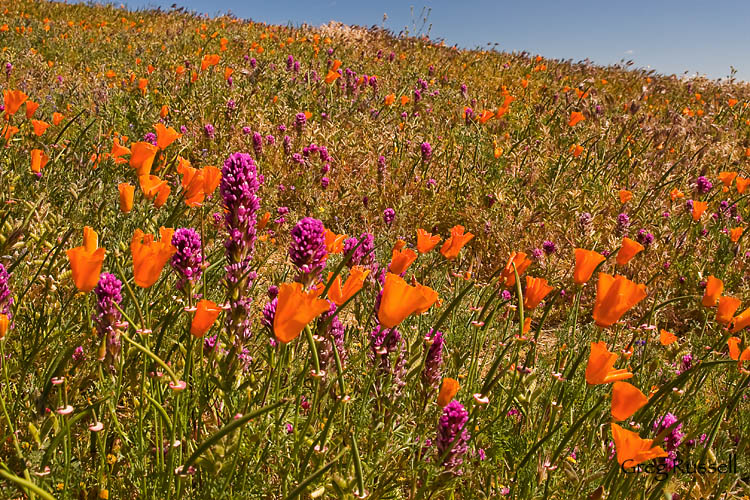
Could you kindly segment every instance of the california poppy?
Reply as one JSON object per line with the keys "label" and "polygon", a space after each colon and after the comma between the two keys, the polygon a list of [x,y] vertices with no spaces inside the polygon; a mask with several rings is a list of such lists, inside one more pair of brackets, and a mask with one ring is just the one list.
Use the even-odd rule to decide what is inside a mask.
{"label": "california poppy", "polygon": [[600,263],[606,260],[606,258],[597,252],[579,248],[575,248],[575,259],[574,282],[579,285],[585,284],[591,277],[594,271]]}
{"label": "california poppy", "polygon": [[[344,234],[339,235],[327,229],[325,231],[325,239],[326,251],[330,254],[337,254],[343,252],[343,245],[344,241],[348,236]],[[270,219],[270,213],[269,216]]]}
{"label": "california poppy", "polygon": [[624,420],[630,417],[639,409],[647,403],[649,399],[639,389],[627,382],[618,381],[613,384],[611,404],[611,413],[614,419],[618,421]]}
{"label": "california poppy", "polygon": [[115,159],[119,158],[125,155],[131,155],[131,150],[126,147],[121,145],[119,139],[115,137],[112,148],[110,152],[110,156]]}
{"label": "california poppy", "polygon": [[384,102],[384,104],[388,106],[391,106],[395,101],[395,94],[389,94],[385,97]]}
{"label": "california poppy", "polygon": [[27,119],[32,117],[40,106],[39,103],[35,102],[31,100],[27,100],[25,104],[26,104],[25,108],[26,108],[25,114]]}
{"label": "california poppy", "polygon": [[158,148],[150,143],[146,142],[136,142],[131,145],[131,151],[130,166],[137,169],[137,176],[149,175],[157,152]]}
{"label": "california poppy", "polygon": [[623,189],[619,191],[619,196],[620,202],[624,204],[631,200],[633,196],[633,192]]}
{"label": "california poppy", "polygon": [[6,335],[8,331],[10,324],[10,320],[6,314],[0,314],[0,340],[4,338],[5,338]]}
{"label": "california poppy", "polygon": [[385,283],[383,287],[381,301],[378,311],[378,318],[381,324],[387,328],[394,328],[411,314],[424,312],[436,302],[438,297],[436,292],[429,287],[418,284],[414,286],[408,285],[404,279],[392,273],[387,273]]}
{"label": "california poppy", "polygon": [[541,278],[537,278],[529,276],[526,276],[526,288],[524,294],[524,308],[530,310],[535,309],[539,304],[554,288],[548,285],[547,279]]}
{"label": "california poppy", "polygon": [[711,275],[707,279],[704,295],[702,301],[702,305],[705,307],[714,307],[724,288],[723,281]]}
{"label": "california poppy", "polygon": [[608,351],[605,341],[591,342],[591,350],[585,373],[585,378],[588,385],[599,385],[614,382],[631,378],[633,374],[624,369],[614,369],[614,365],[618,358],[618,354]]}
{"label": "california poppy", "polygon": [[162,150],[169,146],[174,141],[183,135],[179,133],[172,127],[166,127],[161,123],[157,123],[154,127],[157,133],[157,147]]}
{"label": "california poppy", "polygon": [[515,283],[515,274],[513,268],[513,264],[515,264],[517,275],[522,275],[531,263],[531,260],[527,258],[527,254],[522,252],[513,252],[509,258],[499,278],[499,282],[503,284],[507,287],[513,286]]}
{"label": "california poppy", "polygon": [[175,247],[171,243],[174,229],[161,227],[159,231],[160,233],[160,241],[155,241],[153,234],[146,234],[140,229],[136,229],[132,239],[130,247],[133,260],[134,276],[134,280],[137,286],[144,288],[149,288],[156,282],[160,275],[163,268],[167,262],[176,251]]}
{"label": "california poppy", "polygon": [[580,112],[576,111],[572,111],[570,116],[568,124],[570,127],[574,127],[577,124],[585,119],[584,115]]}
{"label": "california poppy", "polygon": [[329,70],[326,77],[324,81],[325,81],[326,84],[331,84],[341,77],[341,75],[338,71],[330,70]]}
{"label": "california poppy", "polygon": [[160,110],[160,116],[163,120],[168,115],[169,109],[167,105],[166,104],[162,106]]}
{"label": "california poppy", "polygon": [[615,423],[611,423],[611,430],[616,450],[618,463],[622,466],[633,467],[643,462],[656,458],[667,457],[668,453],[658,446],[653,446],[653,440],[640,438],[637,433],[624,429]]}
{"label": "california poppy", "polygon": [[77,288],[83,292],[89,292],[94,289],[99,280],[101,269],[106,252],[106,248],[98,248],[98,235],[91,227],[85,226],[83,232],[83,245],[67,250],[66,253],[69,259],[74,282]]}
{"label": "california poppy", "polygon": [[444,407],[448,405],[453,399],[457,393],[460,387],[459,382],[452,378],[444,378],[441,385],[439,393],[437,398],[437,402],[440,407]]}
{"label": "california poppy", "polygon": [[[270,212],[266,211],[260,218],[256,226],[257,230],[259,231],[265,228],[270,219],[271,215]],[[335,252],[330,252],[330,251],[327,253],[337,253]],[[343,249],[343,245],[342,243],[342,247]]]}
{"label": "california poppy", "polygon": [[723,172],[719,173],[719,178],[724,185],[725,187],[729,188],[736,177],[737,177],[738,173],[733,171],[734,172]]}
{"label": "california poppy", "polygon": [[747,188],[750,184],[750,178],[746,178],[738,176],[737,178],[736,176],[736,186],[738,193],[743,194],[746,190]]}
{"label": "california poppy", "polygon": [[31,152],[31,168],[33,172],[38,173],[45,167],[49,160],[49,158],[42,150],[38,149],[33,149]]}
{"label": "california poppy", "polygon": [[674,188],[670,191],[670,198],[673,202],[680,198],[684,198],[684,193],[682,193],[679,189],[675,188]]}
{"label": "california poppy", "polygon": [[44,134],[46,130],[50,127],[50,124],[40,120],[31,120],[32,126],[33,126],[34,134],[38,137]]}
{"label": "california poppy", "polygon": [[153,175],[143,175],[139,177],[139,184],[143,192],[145,197],[150,200],[154,198],[158,193],[162,187],[162,186],[166,184],[166,180],[162,180],[158,177]]}
{"label": "california poppy", "polygon": [[646,287],[642,284],[637,284],[620,275],[614,276],[604,273],[599,273],[597,288],[596,300],[593,311],[593,317],[597,325],[601,327],[609,327],[619,320],[625,313],[646,297]]}
{"label": "california poppy", "polygon": [[439,235],[433,235],[421,228],[417,230],[417,249],[419,253],[427,253],[434,249],[436,245],[440,242],[441,238]]}
{"label": "california poppy", "polygon": [[28,95],[20,90],[3,90],[4,100],[4,104],[6,118],[7,117],[14,115],[28,98]]}
{"label": "california poppy", "polygon": [[202,299],[197,304],[197,309],[192,319],[190,333],[197,338],[203,337],[210,329],[220,314],[222,309],[219,307],[212,301],[206,299]]}
{"label": "california poppy", "polygon": [[328,301],[318,298],[323,289],[316,289],[305,292],[301,283],[283,283],[279,288],[277,305],[273,323],[274,336],[282,343],[287,343],[295,339],[301,333],[305,326],[318,316],[330,308]]}
{"label": "california poppy", "polygon": [[118,186],[120,204],[119,205],[122,213],[128,213],[132,210],[133,206],[134,191],[135,187],[128,183],[119,183]]}
{"label": "california poppy", "polygon": [[736,333],[748,326],[750,326],[750,307],[732,319],[732,326],[731,333]]}
{"label": "california poppy", "polygon": [[392,252],[392,259],[389,268],[389,272],[399,275],[402,275],[417,258],[417,253],[410,249],[399,250],[395,249]]}
{"label": "california poppy", "polygon": [[328,292],[328,298],[338,306],[343,304],[353,296],[362,288],[365,279],[368,275],[370,271],[360,266],[355,266],[351,268],[349,276],[343,286],[341,286],[341,275],[337,275]]}
{"label": "california poppy", "polygon": [[165,183],[161,184],[157,190],[156,196],[154,200],[154,207],[158,208],[162,207],[166,202],[170,193],[171,193],[171,188],[168,183],[164,182]]}
{"label": "california poppy", "polygon": [[718,299],[717,305],[716,320],[719,324],[728,325],[732,320],[736,311],[740,305],[740,300],[733,297],[723,296]]}
{"label": "california poppy", "polygon": [[56,126],[60,124],[64,119],[64,115],[58,112],[54,112],[52,116],[53,118],[53,124]]}
{"label": "california poppy", "polygon": [[617,264],[621,266],[627,265],[631,259],[638,253],[644,250],[644,246],[637,242],[629,238],[625,237],[623,240],[621,247],[618,252],[616,259]]}
{"label": "california poppy", "polygon": [[731,359],[739,361],[745,361],[750,360],[750,347],[746,347],[742,352],[740,348],[741,343],[741,339],[737,337],[731,337],[727,340],[727,344],[729,349],[729,355]]}
{"label": "california poppy", "polygon": [[699,220],[707,208],[707,202],[693,201],[692,216],[694,221]]}
{"label": "california poppy", "polygon": [[737,243],[742,235],[745,229],[741,227],[737,227],[730,230],[730,239],[733,243]]}
{"label": "california poppy", "polygon": [[661,345],[666,346],[671,344],[677,341],[678,337],[672,333],[662,329],[660,331],[660,341]]}
{"label": "california poppy", "polygon": [[464,245],[474,237],[473,233],[464,233],[464,227],[461,225],[456,225],[451,230],[451,235],[445,242],[441,248],[440,253],[446,258],[450,260],[455,259]]}

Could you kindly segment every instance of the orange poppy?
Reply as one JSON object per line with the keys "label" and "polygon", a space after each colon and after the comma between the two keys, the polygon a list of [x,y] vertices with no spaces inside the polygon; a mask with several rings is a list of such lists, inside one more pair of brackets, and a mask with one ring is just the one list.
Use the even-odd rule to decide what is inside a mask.
{"label": "orange poppy", "polygon": [[737,177],[738,173],[736,172],[721,172],[718,176],[721,181],[724,185],[725,187],[729,188],[736,177]]}
{"label": "orange poppy", "polygon": [[569,152],[573,154],[573,156],[577,158],[581,155],[584,150],[584,147],[580,145],[576,144],[574,144],[569,148]]}
{"label": "orange poppy", "polygon": [[527,258],[527,254],[522,252],[513,252],[509,258],[503,270],[500,275],[499,280],[504,286],[509,287],[515,285],[515,276],[513,268],[513,264],[515,264],[518,275],[521,276],[532,262],[531,260]]}
{"label": "orange poppy", "polygon": [[119,183],[118,186],[120,205],[120,209],[122,213],[128,213],[132,210],[133,206],[134,193],[135,187],[128,183]]}
{"label": "orange poppy", "polygon": [[19,128],[8,124],[6,124],[6,126],[3,130],[3,136],[6,141],[10,141],[11,139],[15,134],[19,132]]}
{"label": "orange poppy", "polygon": [[38,173],[45,167],[49,160],[49,158],[42,150],[38,149],[33,149],[31,152],[31,168],[33,172]]}
{"label": "orange poppy", "polygon": [[323,289],[316,289],[305,291],[301,283],[282,283],[279,288],[277,306],[273,324],[274,335],[280,342],[285,343],[291,342],[301,333],[305,326],[322,313],[328,311],[330,307],[328,301],[318,298]]}
{"label": "orange poppy", "polygon": [[54,112],[52,116],[53,118],[53,123],[56,127],[57,126],[64,120],[64,115],[58,112]]}
{"label": "orange poppy", "polygon": [[679,189],[675,188],[670,191],[670,198],[673,202],[678,199],[684,197],[684,193],[682,193]]}
{"label": "orange poppy", "polygon": [[324,81],[325,81],[326,84],[331,84],[341,77],[341,74],[338,72],[333,70],[329,70],[326,77]]}
{"label": "orange poppy", "polygon": [[631,200],[633,196],[633,192],[623,189],[619,191],[619,196],[620,202],[624,204]]}
{"label": "orange poppy", "polygon": [[594,271],[600,263],[607,259],[596,251],[575,248],[575,259],[574,282],[579,285],[585,284],[591,277]]}
{"label": "orange poppy", "polygon": [[9,329],[10,324],[10,320],[6,314],[0,314],[0,340],[4,338],[5,338],[6,335]]}
{"label": "orange poppy", "polygon": [[642,284],[637,284],[620,275],[614,276],[604,273],[599,273],[599,279],[597,285],[596,299],[593,311],[593,317],[597,325],[601,327],[609,327],[619,320],[625,313],[646,297],[646,287]]}
{"label": "orange poppy", "polygon": [[471,233],[464,233],[464,226],[460,225],[456,225],[451,230],[451,235],[445,242],[441,248],[440,253],[447,259],[451,260],[456,258],[463,246],[471,240],[475,236]]}
{"label": "orange poppy", "polygon": [[26,110],[25,114],[27,119],[32,117],[35,113],[36,111],[39,107],[39,103],[29,100],[27,100],[25,104],[26,104]]}
{"label": "orange poppy", "polygon": [[179,163],[177,169],[178,173],[182,174],[182,186],[185,192],[184,196],[187,205],[192,207],[201,205],[206,197],[212,195],[221,180],[221,171],[217,168],[213,166],[206,166],[199,170],[190,166],[190,162],[178,156]]}
{"label": "orange poppy", "polygon": [[[348,236],[344,234],[339,235],[327,229],[325,231],[325,241],[326,249],[327,253],[332,254],[337,254],[343,252],[343,245],[344,241]],[[270,212],[269,217],[270,219]]]}
{"label": "orange poppy", "polygon": [[694,221],[699,220],[707,208],[707,202],[693,201],[692,217]]}
{"label": "orange poppy", "polygon": [[677,341],[678,337],[672,333],[662,329],[660,331],[660,341],[661,345],[666,346],[671,344]]}
{"label": "orange poppy", "polygon": [[4,103],[5,111],[6,118],[14,115],[28,98],[28,95],[20,90],[3,90],[4,99]]}
{"label": "orange poppy", "polygon": [[668,453],[658,446],[653,446],[653,440],[640,438],[637,433],[624,429],[615,423],[611,423],[611,430],[616,450],[618,463],[622,466],[633,467],[643,462],[656,458],[667,457]]}
{"label": "orange poppy", "polygon": [[168,115],[169,109],[167,105],[166,104],[162,106],[160,110],[160,116],[163,120]]}
{"label": "orange poppy", "polygon": [[167,262],[176,251],[175,247],[171,243],[174,229],[161,227],[159,231],[160,235],[160,241],[155,241],[154,235],[150,234],[146,234],[140,229],[136,229],[131,242],[130,248],[133,259],[134,277],[135,284],[142,288],[149,288],[156,282],[160,275],[163,268]]}
{"label": "orange poppy", "polygon": [[166,149],[171,143],[183,135],[179,133],[172,127],[166,127],[161,123],[157,123],[154,127],[157,133],[157,147],[162,150]]}
{"label": "orange poppy", "polygon": [[617,381],[613,385],[611,404],[611,413],[614,419],[618,421],[625,420],[633,415],[639,409],[645,405],[648,401],[648,397],[643,394],[639,389],[627,382]]}
{"label": "orange poppy", "polygon": [[395,94],[389,94],[385,97],[384,101],[385,105],[390,106],[395,102],[395,98],[396,98]]}
{"label": "orange poppy", "polygon": [[417,253],[410,249],[399,250],[394,248],[392,252],[392,259],[389,268],[389,272],[399,275],[404,274],[410,265],[417,259]]}
{"label": "orange poppy", "polygon": [[256,226],[259,231],[265,228],[271,216],[270,212],[266,211],[263,215],[258,221],[258,222]]}
{"label": "orange poppy", "polygon": [[440,390],[437,398],[437,402],[440,407],[444,407],[448,405],[453,399],[457,393],[460,387],[459,382],[452,378],[444,378],[441,384]]}
{"label": "orange poppy", "polygon": [[737,243],[742,235],[745,229],[741,227],[737,227],[730,230],[730,239],[732,242]]}
{"label": "orange poppy", "polygon": [[165,182],[161,184],[157,190],[155,199],[154,200],[154,207],[158,208],[162,207],[166,202],[170,193],[171,193],[171,187]]}
{"label": "orange poppy", "polygon": [[727,340],[727,344],[729,349],[729,355],[732,360],[741,361],[746,361],[750,360],[750,347],[746,347],[745,349],[741,351],[741,339],[737,337],[731,337]]}
{"label": "orange poppy", "polygon": [[234,72],[234,69],[230,67],[226,67],[224,73],[224,78],[225,80],[229,80],[232,76]]}
{"label": "orange poppy", "polygon": [[417,249],[419,253],[427,253],[433,250],[437,244],[441,241],[441,237],[438,235],[433,235],[421,228],[417,230]]}
{"label": "orange poppy", "polygon": [[644,249],[643,245],[629,238],[625,237],[623,240],[621,247],[617,254],[616,261],[618,265],[623,266],[629,263],[636,254],[640,252]]}
{"label": "orange poppy", "polygon": [[[341,286],[341,275],[337,275],[328,292],[328,298],[338,306],[342,305],[358,292],[362,287],[366,278],[370,271],[360,266],[354,266],[350,271],[349,276],[343,286]],[[329,281],[332,274],[333,273],[329,273]]]}
{"label": "orange poppy", "polygon": [[585,373],[585,378],[588,385],[599,385],[624,380],[633,377],[633,374],[624,369],[613,369],[618,358],[618,354],[608,351],[605,341],[591,342],[591,350]]}
{"label": "orange poppy", "polygon": [[728,325],[732,321],[734,314],[741,304],[740,300],[733,297],[723,296],[718,299],[716,316],[716,320],[719,324]]}
{"label": "orange poppy", "polygon": [[83,245],[66,251],[70,263],[73,279],[76,286],[81,292],[89,292],[94,289],[99,280],[101,269],[105,255],[107,249],[98,247],[98,235],[91,227],[85,226],[83,232]]}
{"label": "orange poppy", "polygon": [[39,137],[40,136],[44,134],[46,130],[50,127],[50,124],[40,120],[31,120],[32,125],[34,130],[34,134]]}
{"label": "orange poppy", "polygon": [[138,81],[138,87],[142,94],[145,95],[146,93],[147,86],[149,81],[145,78],[139,78]]}
{"label": "orange poppy", "polygon": [[195,337],[199,338],[204,336],[211,328],[222,311],[214,302],[206,299],[202,299],[197,304],[197,309],[192,319],[190,333]]}
{"label": "orange poppy", "polygon": [[737,192],[743,195],[747,188],[750,184],[750,178],[745,178],[737,176],[736,181]]}
{"label": "orange poppy", "polygon": [[577,124],[585,119],[584,115],[580,112],[577,111],[573,111],[570,116],[570,118],[568,124],[570,127],[574,127]]}
{"label": "orange poppy", "polygon": [[157,152],[158,148],[150,143],[146,142],[137,142],[132,144],[131,151],[130,166],[137,169],[137,176],[149,175]]}
{"label": "orange poppy", "polygon": [[722,293],[724,288],[723,281],[711,275],[708,277],[702,301],[702,305],[705,307],[714,307]]}
{"label": "orange poppy", "polygon": [[122,156],[131,154],[131,150],[124,146],[120,145],[119,138],[114,138],[113,145],[110,154],[112,158],[116,159]]}
{"label": "orange poppy", "polygon": [[400,99],[401,106],[405,106],[410,100],[408,96],[404,95],[402,95]]}
{"label": "orange poppy", "polygon": [[750,325],[750,308],[749,308],[733,318],[732,323],[732,327],[731,332],[736,333],[740,331],[746,327]]}
{"label": "orange poppy", "polygon": [[220,61],[220,56],[216,54],[208,54],[203,57],[201,64],[201,71],[205,70],[210,66],[216,66]]}
{"label": "orange poppy", "polygon": [[524,308],[528,310],[534,310],[539,304],[554,288],[548,285],[547,279],[541,278],[537,278],[529,276],[526,276],[526,288],[524,294]]}
{"label": "orange poppy", "polygon": [[404,279],[392,273],[387,273],[385,283],[383,287],[381,301],[378,311],[378,318],[381,324],[387,328],[395,327],[412,314],[417,314],[427,311],[437,300],[438,296],[436,292],[429,287],[418,284],[414,286],[408,285]]}
{"label": "orange poppy", "polygon": [[153,199],[158,193],[162,186],[166,184],[166,180],[162,180],[158,177],[153,175],[143,175],[139,177],[139,184],[143,192],[145,197],[149,200]]}

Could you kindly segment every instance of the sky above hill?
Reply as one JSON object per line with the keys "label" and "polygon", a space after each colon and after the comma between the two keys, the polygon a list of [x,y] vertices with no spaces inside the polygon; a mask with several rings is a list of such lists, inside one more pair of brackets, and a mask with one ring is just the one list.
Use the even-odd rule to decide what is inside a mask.
{"label": "sky above hill", "polygon": [[244,0],[128,0],[125,4],[132,9],[155,7],[168,8],[174,3],[193,11],[213,15],[230,12],[238,17],[276,24],[324,24],[331,20],[363,26],[379,25],[397,33],[408,28],[409,34],[428,34],[433,39],[443,39],[449,45],[457,44],[463,48],[495,48],[507,51],[524,51],[550,58],[580,60],[587,58],[596,63],[605,65],[631,60],[635,66],[652,69],[665,74],[699,74],[714,78],[727,78],[734,66],[737,79],[750,81],[750,2],[743,0],[717,0],[710,2],[683,0],[576,1],[544,0],[510,1],[506,0],[448,1],[443,0],[412,2],[393,0],[370,2],[346,0],[304,1],[276,0],[261,2],[248,2]]}

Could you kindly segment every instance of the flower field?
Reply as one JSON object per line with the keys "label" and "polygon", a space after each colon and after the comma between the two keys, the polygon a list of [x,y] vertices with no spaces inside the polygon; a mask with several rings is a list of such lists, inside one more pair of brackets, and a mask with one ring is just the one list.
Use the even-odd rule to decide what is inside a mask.
{"label": "flower field", "polygon": [[0,7],[0,499],[346,498],[397,499],[740,499],[750,492],[750,284],[747,220],[750,216],[750,85],[730,80],[680,79],[642,70],[545,59],[535,54],[453,49],[428,38],[335,24],[295,27],[172,11],[131,11],[117,7],[20,0]]}

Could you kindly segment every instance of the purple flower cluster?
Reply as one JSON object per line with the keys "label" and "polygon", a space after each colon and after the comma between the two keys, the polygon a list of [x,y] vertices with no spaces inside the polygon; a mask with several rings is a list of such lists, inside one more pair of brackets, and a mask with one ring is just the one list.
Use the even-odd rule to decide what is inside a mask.
{"label": "purple flower cluster", "polygon": [[[343,368],[344,363],[349,357],[344,345],[344,339],[345,329],[343,325],[335,315],[337,308],[333,302],[329,301],[330,306],[329,311],[320,316],[317,323],[318,325],[317,332],[325,338],[319,345],[319,356],[321,369],[325,370],[328,373],[336,369],[335,355],[333,349],[334,344]],[[328,323],[327,330],[321,330],[322,325]]]}
{"label": "purple flower cluster", "polygon": [[10,320],[12,316],[10,309],[13,303],[13,298],[11,295],[9,284],[9,274],[3,264],[0,264],[0,314],[5,314]]}
{"label": "purple flower cluster", "polygon": [[[405,379],[406,371],[406,346],[401,334],[396,328],[388,329],[380,326],[376,326],[370,334],[370,351],[367,355],[381,376],[378,382],[383,383],[390,378],[393,384],[389,393],[392,396],[400,396],[401,390],[406,383]],[[398,353],[394,362],[390,356],[393,353]]]}
{"label": "purple flower cluster", "polygon": [[[676,451],[682,442],[684,435],[681,430],[683,425],[680,423],[672,429],[672,430],[664,439],[664,449],[670,456],[664,458],[664,462],[666,463],[668,470],[672,470],[677,459],[677,455]],[[654,422],[653,427],[654,431],[657,435],[678,421],[677,417],[673,413],[668,413],[662,417],[659,418]]]}
{"label": "purple flower cluster", "polygon": [[422,159],[425,162],[431,161],[430,160],[432,156],[432,148],[429,142],[423,142],[421,145],[421,149]]}
{"label": "purple flower cluster", "polygon": [[704,176],[699,176],[696,181],[696,187],[697,191],[701,194],[706,194],[711,190],[713,186],[710,180]]}
{"label": "purple flower cluster", "polygon": [[327,254],[325,242],[325,228],[321,220],[310,217],[306,217],[299,221],[291,231],[291,242],[288,250],[291,261],[300,271],[299,281],[308,286],[315,281],[326,264]]}
{"label": "purple flower cluster", "polygon": [[177,287],[180,291],[185,291],[185,286],[188,282],[192,284],[200,280],[203,271],[202,266],[201,236],[195,229],[189,228],[179,228],[175,232],[170,243],[178,250],[173,255],[170,262],[171,266],[179,276]]}
{"label": "purple flower cluster", "polygon": [[468,420],[468,412],[460,402],[453,400],[443,409],[443,413],[439,420],[436,442],[438,452],[438,456],[442,458],[442,464],[446,469],[452,471],[455,475],[459,475],[463,472],[457,468],[463,463],[463,456],[467,451],[470,435],[465,427]]}
{"label": "purple flower cluster", "polygon": [[359,239],[355,238],[349,238],[344,241],[343,248],[343,254],[346,255],[355,247],[356,247],[360,239],[364,240],[354,252],[347,263],[349,267],[360,265],[369,265],[373,262],[374,236],[370,233],[362,233]]}
{"label": "purple flower cluster", "polygon": [[621,235],[627,234],[630,223],[630,219],[628,215],[624,213],[620,213],[617,218],[617,233]]}
{"label": "purple flower cluster", "polygon": [[306,123],[307,119],[305,113],[299,112],[301,113],[297,113],[295,117],[294,126],[298,133],[301,133]]}
{"label": "purple flower cluster", "polygon": [[443,349],[444,341],[442,332],[438,331],[436,332],[431,329],[425,339],[425,345],[426,353],[425,364],[421,376],[422,383],[426,389],[434,391],[438,389],[442,377]]}
{"label": "purple flower cluster", "polygon": [[100,338],[104,337],[106,344],[106,353],[101,353],[98,360],[103,361],[107,356],[111,365],[119,355],[121,347],[120,335],[121,321],[121,313],[114,304],[120,305],[122,298],[122,282],[110,273],[102,273],[97,285],[94,290],[97,300],[95,311],[92,316],[98,334]]}
{"label": "purple flower cluster", "polygon": [[545,254],[549,255],[553,254],[556,250],[556,247],[555,243],[549,240],[545,240],[542,245],[542,248]]}
{"label": "purple flower cluster", "polygon": [[654,239],[654,235],[652,233],[648,232],[644,229],[640,229],[637,234],[637,241],[645,247],[649,247],[653,243]]}
{"label": "purple flower cluster", "polygon": [[394,209],[389,207],[384,210],[383,217],[385,224],[390,225],[393,221],[395,218],[396,214]]}

